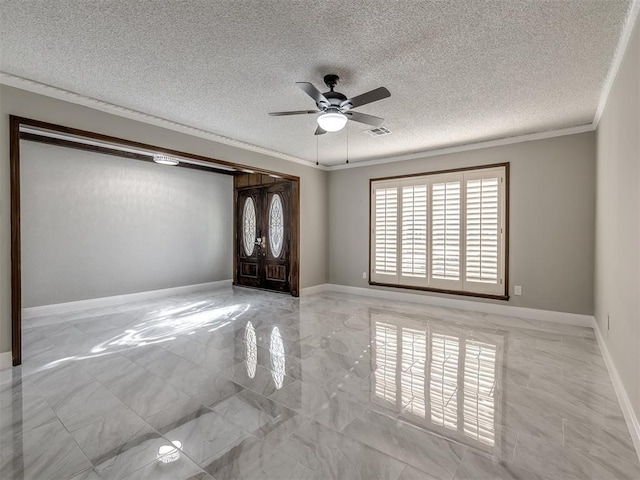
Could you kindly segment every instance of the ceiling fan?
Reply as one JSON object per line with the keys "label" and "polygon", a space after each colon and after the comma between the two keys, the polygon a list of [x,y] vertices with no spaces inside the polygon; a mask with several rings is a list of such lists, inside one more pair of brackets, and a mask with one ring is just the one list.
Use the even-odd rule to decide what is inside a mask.
{"label": "ceiling fan", "polygon": [[340,130],[344,127],[348,119],[377,127],[383,124],[383,118],[352,111],[352,109],[389,97],[390,93],[384,86],[348,99],[344,94],[333,91],[339,80],[338,75],[329,74],[324,76],[324,82],[330,90],[322,94],[311,82],[296,82],[296,84],[316,102],[317,110],[311,110],[276,112],[268,113],[272,116],[280,116],[304,114],[320,114],[317,118],[318,126],[314,135],[319,135]]}

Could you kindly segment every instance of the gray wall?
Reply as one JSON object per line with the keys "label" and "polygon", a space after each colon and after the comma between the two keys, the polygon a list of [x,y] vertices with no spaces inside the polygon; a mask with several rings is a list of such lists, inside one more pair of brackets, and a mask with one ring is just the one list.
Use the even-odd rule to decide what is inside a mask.
{"label": "gray wall", "polygon": [[[595,317],[636,414],[640,419],[640,21],[635,28],[597,129],[597,183]],[[606,330],[608,316],[610,329]]]}
{"label": "gray wall", "polygon": [[[300,287],[304,288],[328,282],[328,213],[326,197],[327,172],[314,168],[270,156],[241,149],[202,138],[144,123],[41,95],[6,86],[0,84],[0,352],[10,351],[11,341],[10,312],[10,207],[9,184],[9,148],[8,135],[10,114],[64,125],[149,144],[230,161],[252,167],[263,168],[300,177],[300,219]],[[259,125],[250,125],[246,128],[259,128]]]}
{"label": "gray wall", "polygon": [[361,275],[368,270],[369,179],[374,178],[496,163],[510,162],[510,293],[515,285],[522,285],[522,296],[512,296],[508,303],[512,305],[547,310],[585,314],[593,314],[593,266],[594,244],[595,170],[594,133],[585,133],[445,155],[365,167],[333,171],[329,173],[330,257],[330,283],[371,288]]}
{"label": "gray wall", "polygon": [[232,278],[232,244],[233,178],[229,176],[130,160],[124,158],[29,142],[21,141],[21,200],[23,307],[30,307],[223,280]]}

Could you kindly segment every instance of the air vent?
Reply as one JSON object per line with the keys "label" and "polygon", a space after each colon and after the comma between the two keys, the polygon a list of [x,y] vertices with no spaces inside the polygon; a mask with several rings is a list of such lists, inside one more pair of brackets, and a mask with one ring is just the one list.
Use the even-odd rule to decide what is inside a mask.
{"label": "air vent", "polygon": [[373,137],[377,137],[391,134],[392,132],[387,128],[383,126],[380,127],[378,127],[368,130],[364,130],[366,131],[364,132]]}

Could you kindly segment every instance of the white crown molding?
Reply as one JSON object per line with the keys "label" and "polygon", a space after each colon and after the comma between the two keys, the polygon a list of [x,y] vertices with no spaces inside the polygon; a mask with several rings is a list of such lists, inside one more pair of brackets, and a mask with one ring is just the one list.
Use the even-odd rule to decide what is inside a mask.
{"label": "white crown molding", "polygon": [[466,300],[392,290],[383,288],[367,288],[333,284],[323,284],[312,287],[308,287],[301,292],[303,296],[329,291],[390,300],[410,302],[448,308],[501,315],[533,320],[592,328],[593,316],[580,314],[534,309],[503,304],[489,303],[480,301]]}
{"label": "white crown molding", "polygon": [[183,295],[198,292],[232,288],[232,279],[218,281],[149,291],[105,297],[69,302],[33,307],[23,308],[22,312],[23,324],[23,328],[29,328],[30,320],[37,317],[60,314],[82,310],[115,306],[135,302],[167,297],[175,295]]}
{"label": "white crown molding", "polygon": [[363,167],[430,157],[475,150],[530,141],[545,139],[587,132],[595,130],[595,127],[591,124],[583,125],[547,131],[502,138],[491,140],[460,145],[396,156],[345,164],[335,165],[328,167],[329,171],[346,169]]}
{"label": "white crown molding", "polygon": [[628,395],[613,361],[603,336],[600,330],[598,323],[594,317],[592,325],[607,369],[619,402],[622,411],[635,447],[639,459],[640,461],[640,423],[634,410],[631,400]]}
{"label": "white crown molding", "polygon": [[640,0],[634,0],[628,12],[625,25],[624,26],[611,64],[600,95],[599,101],[592,124],[595,130],[598,125],[605,108],[610,93],[621,65],[625,54],[628,47],[630,38],[640,11]]}
{"label": "white crown molding", "polygon": [[0,83],[12,87],[61,100],[130,119],[201,138],[242,149],[270,156],[326,171],[327,167],[287,154],[255,145],[211,132],[172,121],[82,95],[73,92],[48,85],[0,71]]}
{"label": "white crown molding", "polygon": [[[317,165],[313,162],[301,159],[291,155],[268,149],[203,130],[119,106],[31,80],[0,71],[0,83],[9,86],[80,105],[97,110],[194,136],[243,149],[256,152],[324,171],[332,171],[353,168],[357,168],[461,152],[569,135],[592,131],[596,128],[593,123],[560,129],[533,133],[436,149],[389,157],[335,165]],[[640,4],[640,0],[635,1]]]}

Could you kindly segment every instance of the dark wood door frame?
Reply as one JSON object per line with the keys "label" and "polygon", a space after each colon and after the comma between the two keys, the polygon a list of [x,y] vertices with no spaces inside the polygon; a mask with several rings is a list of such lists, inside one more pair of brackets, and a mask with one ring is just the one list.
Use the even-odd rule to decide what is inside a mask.
{"label": "dark wood door frame", "polygon": [[[14,366],[20,365],[22,361],[22,297],[21,252],[20,169],[20,139],[118,156],[139,161],[153,161],[151,155],[137,154],[110,148],[109,145],[127,147],[199,161],[211,165],[211,167],[200,166],[181,162],[178,167],[195,169],[236,176],[249,172],[275,179],[286,179],[292,181],[291,210],[295,220],[292,226],[291,257],[291,295],[298,296],[299,289],[299,188],[300,178],[296,176],[189,153],[88,131],[17,116],[10,115],[9,135],[10,141],[10,193],[11,249],[11,315],[12,337],[12,361]],[[66,135],[68,139],[53,138],[49,136],[20,131],[23,126]],[[73,137],[99,142],[105,146],[92,145],[73,141]],[[234,241],[234,276],[236,254]],[[234,199],[234,231],[235,229],[235,197]],[[216,169],[217,165],[228,169]],[[230,172],[228,168],[236,169]]]}
{"label": "dark wood door frame", "polygon": [[233,220],[234,230],[233,253],[233,284],[238,285],[239,252],[238,249],[239,242],[237,225],[240,219],[241,213],[238,204],[238,193],[243,190],[258,188],[267,188],[280,182],[285,181],[290,181],[290,198],[289,202],[290,206],[289,216],[290,218],[288,228],[290,236],[289,277],[289,293],[295,297],[299,297],[299,247],[300,225],[300,183],[299,178],[294,179],[256,173],[240,175],[234,177],[234,201]]}

